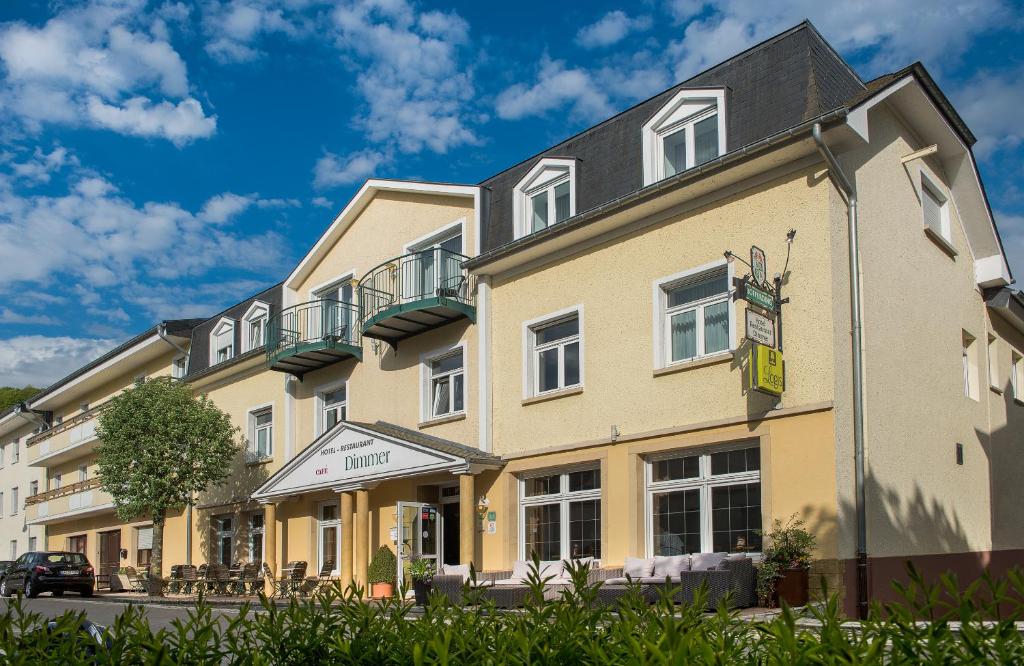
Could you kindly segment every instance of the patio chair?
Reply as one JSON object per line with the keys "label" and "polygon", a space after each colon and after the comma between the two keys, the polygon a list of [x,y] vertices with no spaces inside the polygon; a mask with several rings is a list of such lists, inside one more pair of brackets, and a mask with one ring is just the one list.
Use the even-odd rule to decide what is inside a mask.
{"label": "patio chair", "polygon": [[198,567],[196,580],[194,584],[194,589],[197,594],[207,594],[215,585],[215,577],[211,579],[211,564],[205,563]]}
{"label": "patio chair", "polygon": [[196,591],[198,580],[198,569],[193,565],[181,565],[181,592],[184,594],[192,594]]}
{"label": "patio chair", "polygon": [[240,562],[234,562],[228,569],[225,578],[222,582],[223,592],[230,594],[244,594],[245,590],[242,580],[243,569],[244,565]]}
{"label": "patio chair", "polygon": [[242,568],[239,584],[239,594],[245,594],[256,595],[264,586],[264,581],[261,575],[261,568],[259,563],[247,563]]}
{"label": "patio chair", "polygon": [[134,567],[129,566],[125,568],[125,574],[128,580],[131,591],[136,592],[146,592],[147,590],[145,581],[139,575],[137,571]]}
{"label": "patio chair", "polygon": [[282,578],[278,581],[277,590],[279,596],[284,596],[298,593],[304,594],[303,586],[307,569],[307,562],[303,561],[291,561],[286,565],[282,571]]}
{"label": "patio chair", "polygon": [[262,573],[264,581],[269,581],[271,588],[268,595],[270,597],[275,597],[284,596],[280,580],[276,577],[268,564],[265,561],[262,565]]}
{"label": "patio chair", "polygon": [[208,589],[212,589],[214,593],[223,595],[229,593],[229,588],[231,584],[230,571],[228,566],[220,564],[211,564],[208,573]]}
{"label": "patio chair", "polygon": [[317,592],[326,587],[329,587],[334,581],[332,575],[335,564],[333,560],[327,560],[323,565],[320,570],[316,579],[312,579],[308,581],[309,585],[309,592]]}
{"label": "patio chair", "polygon": [[170,574],[167,583],[166,589],[168,594],[179,594],[182,592],[184,584],[182,573],[183,565],[172,565],[170,568]]}

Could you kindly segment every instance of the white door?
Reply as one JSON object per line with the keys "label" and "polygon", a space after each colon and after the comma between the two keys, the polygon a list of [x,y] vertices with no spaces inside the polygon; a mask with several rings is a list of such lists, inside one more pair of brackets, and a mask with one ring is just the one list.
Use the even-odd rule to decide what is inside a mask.
{"label": "white door", "polygon": [[434,504],[411,502],[399,502],[397,511],[398,519],[398,580],[400,584],[404,579],[404,564],[414,555],[432,560],[436,563],[441,561],[441,526],[442,516],[438,506]]}

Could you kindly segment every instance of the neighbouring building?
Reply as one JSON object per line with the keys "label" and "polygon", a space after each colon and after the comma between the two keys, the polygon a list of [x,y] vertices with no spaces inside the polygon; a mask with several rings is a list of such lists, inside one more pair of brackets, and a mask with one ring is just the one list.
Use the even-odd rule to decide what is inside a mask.
{"label": "neighbouring building", "polygon": [[[277,571],[289,560],[306,560],[313,571],[328,563],[343,580],[365,581],[368,557],[381,543],[396,548],[401,567],[411,554],[488,569],[504,568],[536,551],[543,560],[592,556],[612,565],[632,556],[718,551],[757,553],[770,522],[798,514],[818,537],[815,570],[855,603],[858,550],[867,552],[867,595],[882,598],[908,558],[929,572],[949,568],[968,576],[1024,562],[1024,526],[1019,479],[1024,475],[1024,300],[1013,282],[971,150],[974,136],[920,63],[865,83],[808,23],[803,23],[474,186],[370,179],[284,281],[206,320],[164,322],[28,400],[26,409],[48,427],[22,441],[29,467],[44,470],[37,493],[25,493],[27,526],[45,526],[48,546],[85,551],[105,571],[120,564],[146,565],[151,528],[145,517],[122,525],[94,476],[95,416],[108,398],[143,375],[173,374],[212,398],[241,428],[246,444],[227,485],[207,492],[168,519],[166,563],[264,561]],[[766,292],[778,273],[784,301],[769,342],[785,360],[782,396],[755,391],[747,317],[764,324],[766,313],[750,290],[767,257]],[[746,258],[751,245],[763,249],[751,269]],[[859,246],[850,274],[852,228]],[[857,449],[865,472],[858,493]]]}

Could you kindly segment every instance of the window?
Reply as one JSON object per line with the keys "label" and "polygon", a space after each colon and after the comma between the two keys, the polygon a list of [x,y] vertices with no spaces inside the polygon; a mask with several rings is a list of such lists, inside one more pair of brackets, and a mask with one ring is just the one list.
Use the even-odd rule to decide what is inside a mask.
{"label": "window", "polygon": [[251,452],[254,459],[261,460],[273,456],[273,418],[272,407],[268,407],[249,412],[251,433],[250,442]]}
{"label": "window", "polygon": [[78,482],[85,482],[88,478],[88,470],[87,465],[79,465],[78,470]]}
{"label": "window", "polygon": [[340,524],[338,504],[333,501],[319,505],[318,538],[318,565],[321,570],[327,563],[332,563],[332,570],[336,572],[339,568],[339,542]]}
{"label": "window", "polygon": [[20,460],[20,444],[18,440],[12,441],[12,453],[11,460],[12,464],[17,464]]}
{"label": "window", "polygon": [[341,422],[347,419],[347,386],[343,385],[335,389],[326,391],[320,394],[320,416],[319,420],[320,434],[326,432]]}
{"label": "window", "polygon": [[261,301],[255,301],[246,312],[242,319],[242,348],[245,353],[262,346],[265,342],[265,335],[266,325],[269,315],[269,305]]}
{"label": "window", "polygon": [[61,487],[62,477],[62,473],[55,473],[52,478],[52,489],[58,489]]}
{"label": "window", "polygon": [[427,378],[427,391],[428,403],[425,415],[425,420],[461,413],[465,411],[464,400],[464,366],[463,347],[454,351],[426,360]]}
{"label": "window", "polygon": [[29,487],[29,497],[39,494],[39,481],[31,481]]}
{"label": "window", "polygon": [[17,540],[11,540],[10,543],[9,560],[15,560],[18,558],[17,545]]}
{"label": "window", "polygon": [[213,517],[213,526],[214,536],[213,543],[214,555],[213,560],[217,563],[230,566],[233,556],[233,520],[232,516]]}
{"label": "window", "polygon": [[253,513],[249,515],[249,556],[250,562],[258,564],[264,562],[264,552],[265,518],[264,513]]}
{"label": "window", "polygon": [[962,443],[955,443],[955,461],[958,466],[962,466],[964,463],[964,449]]}
{"label": "window", "polygon": [[529,347],[529,359],[527,373],[527,395],[536,395],[582,385],[583,378],[582,367],[583,363],[581,325],[582,308],[579,307],[572,312],[550,318],[540,323],[527,325],[527,343]]}
{"label": "window", "polygon": [[234,333],[235,329],[234,320],[223,317],[214,328],[210,335],[211,366],[231,359],[234,355]]}
{"label": "window", "polygon": [[714,159],[726,152],[725,121],[725,89],[690,89],[680,91],[645,124],[642,130],[644,185],[648,185]]}
{"label": "window", "polygon": [[37,550],[37,537],[31,535],[28,539],[28,552],[33,552]]}
{"label": "window", "polygon": [[515,238],[525,236],[566,220],[576,214],[576,196],[575,187],[576,163],[574,159],[554,158],[547,158],[539,161],[515,186],[513,204],[515,221]]}
{"label": "window", "polygon": [[146,526],[137,528],[137,536],[136,541],[137,545],[136,558],[136,565],[138,568],[148,570],[152,556],[153,526]]}
{"label": "window", "polygon": [[535,551],[541,560],[553,560],[588,557],[601,558],[601,477],[600,468],[594,468],[549,473],[521,479],[521,557],[528,560]]}
{"label": "window", "polygon": [[403,260],[402,298],[411,300],[434,297],[465,298],[467,294],[466,276],[462,269],[464,242],[462,222],[458,222],[406,246],[406,251],[412,253]]}
{"label": "window", "polygon": [[179,379],[185,377],[187,370],[187,356],[180,356],[173,359],[172,363],[171,374],[172,378]]}
{"label": "window", "polygon": [[19,488],[15,486],[11,490],[11,505],[10,514],[15,516],[18,512],[19,508]]}
{"label": "window", "polygon": [[78,535],[74,536],[67,537],[67,550],[74,553],[85,554],[87,550],[87,535]]}
{"label": "window", "polygon": [[349,307],[334,305],[333,301],[348,304],[353,304],[353,283],[351,275],[341,280],[336,282],[330,286],[319,290],[314,295],[317,300],[329,302],[322,304],[324,308],[322,320],[326,329],[324,333],[335,335],[344,340],[353,340],[352,329],[354,321],[353,309]]}
{"label": "window", "polygon": [[1021,355],[1014,351],[1011,354],[1011,381],[1013,396],[1016,400],[1020,401],[1024,400],[1024,362]]}
{"label": "window", "polygon": [[962,331],[962,353],[963,387],[965,396],[975,400],[979,400],[978,357],[978,347],[975,343],[975,337],[966,331]]}
{"label": "window", "polygon": [[762,527],[759,447],[747,444],[728,449],[698,453],[675,453],[650,459],[647,466],[648,516],[649,549],[651,555],[674,555],[698,552],[722,552],[759,551],[761,547],[760,531]]}
{"label": "window", "polygon": [[989,382],[990,387],[997,390],[1001,390],[998,367],[998,349],[995,336],[988,334],[987,355],[987,362]]}
{"label": "window", "polygon": [[941,189],[928,177],[922,174],[921,185],[923,219],[925,227],[948,242],[951,242],[949,215],[947,200]]}
{"label": "window", "polygon": [[694,360],[731,350],[733,338],[733,309],[730,298],[728,265],[722,264],[662,279],[655,284],[655,310],[657,317],[655,323],[656,365],[661,368],[674,363]]}

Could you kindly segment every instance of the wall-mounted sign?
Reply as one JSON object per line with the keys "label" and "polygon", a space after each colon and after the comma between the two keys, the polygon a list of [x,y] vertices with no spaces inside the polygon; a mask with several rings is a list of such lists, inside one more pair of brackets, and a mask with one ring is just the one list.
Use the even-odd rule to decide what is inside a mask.
{"label": "wall-mounted sign", "polygon": [[496,534],[497,530],[496,525],[496,521],[488,521],[487,528],[487,534]]}
{"label": "wall-mounted sign", "polygon": [[754,343],[751,347],[751,353],[749,361],[750,377],[750,386],[755,390],[776,396],[780,396],[785,388],[785,374],[783,353],[760,344]]}
{"label": "wall-mounted sign", "polygon": [[753,279],[756,285],[761,286],[766,285],[766,256],[763,250],[756,246],[752,245],[750,251],[750,262]]}
{"label": "wall-mounted sign", "polygon": [[487,515],[487,520],[490,521],[495,521],[496,519],[496,512],[494,511],[489,511]]}
{"label": "wall-mounted sign", "polygon": [[746,312],[746,338],[751,341],[763,345],[774,348],[775,346],[775,323],[773,319],[747,307]]}
{"label": "wall-mounted sign", "polygon": [[744,294],[744,299],[753,304],[770,311],[775,311],[775,299],[771,294],[748,283],[745,287]]}

